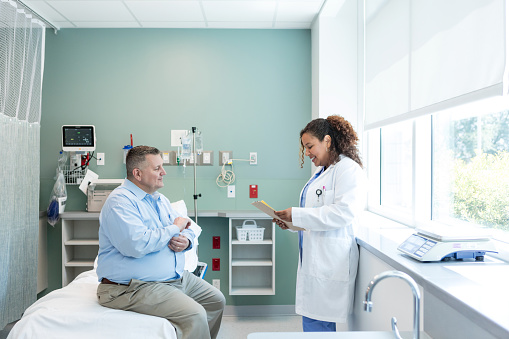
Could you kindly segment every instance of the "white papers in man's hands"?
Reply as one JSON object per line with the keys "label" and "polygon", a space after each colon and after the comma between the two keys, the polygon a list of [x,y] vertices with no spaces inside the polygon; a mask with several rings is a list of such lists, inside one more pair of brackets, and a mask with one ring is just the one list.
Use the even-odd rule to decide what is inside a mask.
{"label": "white papers in man's hands", "polygon": [[[252,203],[252,205],[273,218],[281,220],[274,212],[275,212],[275,210],[262,200],[263,201],[257,201]],[[305,230],[305,229],[295,226],[290,222],[282,220],[290,229],[297,231],[301,230]]]}

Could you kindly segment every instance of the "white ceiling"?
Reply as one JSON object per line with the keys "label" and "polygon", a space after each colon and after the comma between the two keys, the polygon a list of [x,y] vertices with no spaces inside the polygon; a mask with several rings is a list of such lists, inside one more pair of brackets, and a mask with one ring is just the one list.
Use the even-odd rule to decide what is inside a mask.
{"label": "white ceiling", "polygon": [[21,0],[24,4],[36,11],[42,17],[58,28],[229,28],[236,29],[240,28],[255,29],[308,29],[326,0],[139,0],[135,1],[119,0]]}

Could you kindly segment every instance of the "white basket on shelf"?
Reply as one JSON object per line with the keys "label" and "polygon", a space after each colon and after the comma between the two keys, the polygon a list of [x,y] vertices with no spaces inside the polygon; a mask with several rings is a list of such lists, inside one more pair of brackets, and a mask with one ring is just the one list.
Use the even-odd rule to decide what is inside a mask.
{"label": "white basket on shelf", "polygon": [[258,227],[255,220],[245,220],[242,226],[236,226],[237,236],[238,241],[262,241],[264,234],[264,227]]}
{"label": "white basket on shelf", "polygon": [[244,229],[240,226],[236,226],[237,236],[237,240],[242,241],[247,241],[248,229]]}
{"label": "white basket on shelf", "polygon": [[264,232],[265,228],[261,227],[257,227],[256,229],[249,229],[248,232],[248,240],[251,241],[262,241],[264,236]]}

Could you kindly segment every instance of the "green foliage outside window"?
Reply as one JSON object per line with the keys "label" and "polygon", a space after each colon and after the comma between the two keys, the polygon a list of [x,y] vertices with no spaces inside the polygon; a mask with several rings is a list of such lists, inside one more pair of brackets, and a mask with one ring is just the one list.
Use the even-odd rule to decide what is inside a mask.
{"label": "green foliage outside window", "polygon": [[509,111],[504,111],[499,113],[487,115],[480,118],[472,118],[459,120],[454,123],[455,136],[454,141],[454,163],[453,202],[454,217],[485,226],[509,231]]}
{"label": "green foliage outside window", "polygon": [[472,158],[467,162],[461,159],[455,160],[454,173],[455,180],[453,193],[454,197],[454,213],[457,218],[482,225],[490,227],[509,231],[509,152],[504,151],[496,154],[481,153]]}

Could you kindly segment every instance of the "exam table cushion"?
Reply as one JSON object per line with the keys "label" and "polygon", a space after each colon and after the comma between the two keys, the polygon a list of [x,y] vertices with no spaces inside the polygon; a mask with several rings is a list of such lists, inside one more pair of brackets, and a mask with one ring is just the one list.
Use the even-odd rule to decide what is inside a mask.
{"label": "exam table cushion", "polygon": [[9,333],[8,339],[49,338],[121,338],[125,339],[152,338],[176,338],[175,329],[167,319],[127,311],[111,309],[99,305],[96,294],[98,279],[95,270],[91,270],[82,273],[66,287],[53,291],[32,304],[25,312],[23,316],[15,325]]}

